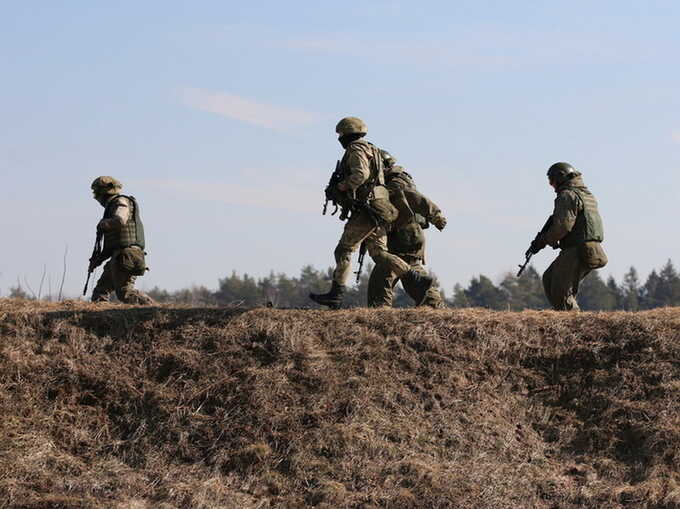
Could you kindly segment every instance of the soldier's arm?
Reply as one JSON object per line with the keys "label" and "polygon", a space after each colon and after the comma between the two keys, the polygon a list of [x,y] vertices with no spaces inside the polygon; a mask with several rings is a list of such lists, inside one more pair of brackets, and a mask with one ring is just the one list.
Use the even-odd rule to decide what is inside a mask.
{"label": "soldier's arm", "polygon": [[421,215],[429,222],[435,225],[439,230],[443,230],[447,223],[446,219],[438,205],[414,188],[404,189],[404,193],[410,206],[414,212]]}
{"label": "soldier's arm", "polygon": [[431,222],[432,218],[441,215],[441,209],[430,199],[415,189],[405,189],[404,193],[413,211],[421,215]]}
{"label": "soldier's arm", "polygon": [[574,193],[568,191],[560,193],[555,200],[552,225],[542,236],[543,243],[554,246],[571,231],[574,226],[579,210],[579,202]]}
{"label": "soldier's arm", "polygon": [[370,176],[370,160],[367,151],[360,147],[349,147],[347,163],[348,167],[348,174],[345,178],[339,185],[339,189],[344,191],[348,190],[353,191],[363,184]]}
{"label": "soldier's arm", "polygon": [[120,230],[129,220],[131,209],[131,205],[128,199],[123,197],[121,197],[116,200],[116,207],[112,218],[104,219],[101,220],[98,225],[98,229],[105,232],[108,232]]}

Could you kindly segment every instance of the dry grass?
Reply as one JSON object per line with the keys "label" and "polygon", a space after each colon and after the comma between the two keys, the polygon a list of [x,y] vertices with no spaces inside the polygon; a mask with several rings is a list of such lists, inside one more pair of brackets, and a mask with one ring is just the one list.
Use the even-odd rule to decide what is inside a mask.
{"label": "dry grass", "polygon": [[321,311],[160,308],[145,309],[76,303],[40,304],[0,299],[0,507],[29,508],[216,508],[315,507],[334,508],[561,508],[680,508],[680,308],[632,314],[614,313],[493,312],[481,310],[375,310]]}

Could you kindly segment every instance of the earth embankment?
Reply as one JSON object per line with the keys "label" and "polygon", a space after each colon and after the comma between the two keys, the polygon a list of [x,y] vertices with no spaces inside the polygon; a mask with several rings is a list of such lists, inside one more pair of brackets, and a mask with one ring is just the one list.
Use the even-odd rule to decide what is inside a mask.
{"label": "earth embankment", "polygon": [[320,507],[331,508],[562,508],[680,508],[680,308],[636,313],[495,312],[482,310],[349,310],[345,311],[137,308],[77,303],[46,304],[0,299],[0,507],[25,508],[163,507],[210,508]]}

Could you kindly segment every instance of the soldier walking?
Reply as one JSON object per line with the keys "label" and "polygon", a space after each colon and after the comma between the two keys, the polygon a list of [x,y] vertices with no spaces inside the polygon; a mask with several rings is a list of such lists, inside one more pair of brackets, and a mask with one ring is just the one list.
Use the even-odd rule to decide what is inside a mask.
{"label": "soldier walking", "polygon": [[90,272],[109,258],[92,293],[92,302],[108,301],[110,292],[114,292],[122,303],[148,305],[155,303],[150,297],[134,288],[135,278],[146,273],[144,229],[137,200],[133,197],[120,194],[123,186],[117,179],[107,176],[102,176],[95,179],[91,186],[93,196],[104,208],[104,214],[97,226],[97,232],[103,236],[103,248],[101,254],[90,261]]}
{"label": "soldier walking", "polygon": [[546,296],[555,310],[580,310],[576,298],[580,282],[593,270],[604,267],[608,260],[601,244],[604,238],[603,226],[596,199],[584,184],[581,173],[567,163],[559,162],[551,165],[547,173],[549,183],[554,189],[557,195],[551,220],[546,224],[547,228],[535,238],[527,252],[527,256],[537,253],[547,245],[560,249],[560,253],[543,275],[543,284]]}
{"label": "soldier walking", "polygon": [[[447,222],[439,207],[425,196],[418,192],[412,177],[404,168],[396,164],[395,158],[386,151],[382,151],[385,172],[386,186],[390,194],[390,199],[399,211],[399,215],[387,235],[388,251],[406,262],[417,273],[427,275],[427,270],[422,266],[425,262],[425,237],[424,230],[433,224],[441,231],[445,228]],[[392,306],[395,286],[401,279],[387,267],[381,264],[376,264],[371,273],[368,285],[368,307]],[[437,308],[445,307],[440,291],[434,284],[427,291],[421,305]],[[407,294],[417,302],[418,294],[406,280],[401,282]]]}
{"label": "soldier walking", "polygon": [[334,253],[336,264],[330,291],[323,294],[310,293],[310,299],[335,310],[341,307],[351,269],[351,256],[359,247],[364,240],[369,254],[375,263],[385,267],[412,286],[420,304],[434,281],[431,277],[412,270],[408,263],[397,256],[389,253],[387,247],[386,227],[398,217],[398,211],[390,202],[383,171],[382,157],[379,149],[362,138],[367,134],[367,126],[362,120],[356,117],[347,117],[340,120],[335,128],[345,152],[338,168],[342,177],[333,192],[337,192],[345,208],[349,209],[351,213]]}

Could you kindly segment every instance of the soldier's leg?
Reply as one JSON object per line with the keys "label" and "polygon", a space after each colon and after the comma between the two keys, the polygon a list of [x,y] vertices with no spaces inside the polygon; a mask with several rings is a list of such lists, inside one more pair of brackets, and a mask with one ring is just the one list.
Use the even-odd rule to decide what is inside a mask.
{"label": "soldier's leg", "polygon": [[393,303],[394,287],[398,279],[394,273],[382,265],[375,265],[370,275],[368,284],[367,297],[367,302],[369,307],[379,307],[384,306],[391,307]]}
{"label": "soldier's leg", "polygon": [[[424,299],[420,305],[436,308],[441,308],[445,307],[439,288],[433,285],[426,291]],[[418,293],[412,282],[407,279],[402,281],[402,284],[407,294],[415,300]],[[421,275],[428,275],[427,271],[418,260],[411,263],[411,269]]]}
{"label": "soldier's leg", "polygon": [[335,249],[334,254],[336,262],[336,266],[333,273],[333,278],[331,288],[327,293],[320,294],[314,293],[309,294],[310,299],[321,305],[327,306],[332,309],[338,309],[342,306],[343,298],[346,288],[345,284],[349,278],[351,271],[351,261],[352,253],[358,249],[361,243],[375,228],[373,223],[364,213],[354,213],[347,222],[344,227],[343,233]]}
{"label": "soldier's leg", "polygon": [[579,260],[579,266],[574,276],[574,280],[572,285],[572,289],[570,297],[570,301],[569,305],[572,306],[568,309],[573,309],[580,310],[576,298],[579,289],[580,283],[592,270],[586,266]]}
{"label": "soldier's leg", "polygon": [[575,297],[581,277],[583,273],[583,269],[580,259],[578,247],[563,249],[559,255],[553,262],[543,275],[543,282],[547,297],[554,310],[580,310]]}
{"label": "soldier's leg", "polygon": [[382,265],[385,269],[395,274],[399,278],[405,275],[410,269],[409,264],[398,256],[388,252],[386,231],[384,227],[380,226],[372,230],[366,240],[367,246],[367,250],[376,265]]}
{"label": "soldier's leg", "polygon": [[416,305],[421,305],[425,299],[427,293],[433,283],[433,279],[425,272],[419,272],[411,269],[410,265],[398,256],[388,252],[387,244],[387,235],[384,227],[377,227],[369,236],[366,240],[367,244],[367,249],[372,258],[377,265],[382,265],[402,281],[402,284],[410,285],[412,289],[411,297],[415,299]]}
{"label": "soldier's leg", "polygon": [[333,275],[333,281],[339,285],[344,286],[349,278],[351,271],[351,259],[352,255],[359,247],[362,241],[368,237],[375,228],[374,224],[366,214],[363,213],[354,214],[346,223],[341,237],[335,249],[334,254],[336,265]]}
{"label": "soldier's leg", "polygon": [[111,271],[114,288],[116,295],[121,302],[129,304],[148,305],[154,304],[153,299],[133,287],[137,276],[132,275],[125,268],[121,267],[119,263],[113,262]]}
{"label": "soldier's leg", "polygon": [[114,289],[114,284],[112,274],[112,262],[110,259],[104,266],[103,271],[93,290],[91,300],[94,302],[105,302],[109,300],[109,295]]}

